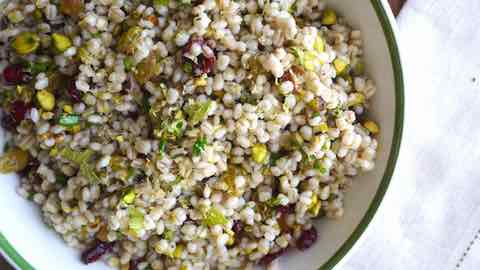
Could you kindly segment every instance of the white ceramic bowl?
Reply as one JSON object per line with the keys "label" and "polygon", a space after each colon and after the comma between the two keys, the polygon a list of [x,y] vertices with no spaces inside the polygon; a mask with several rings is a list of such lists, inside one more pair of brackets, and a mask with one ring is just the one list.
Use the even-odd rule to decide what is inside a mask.
{"label": "white ceramic bowl", "polygon": [[[280,259],[282,269],[332,269],[348,252],[366,228],[374,215],[386,191],[393,172],[400,145],[403,120],[403,78],[399,53],[395,35],[396,31],[394,18],[386,0],[331,0],[331,5],[347,18],[351,25],[362,30],[364,40],[367,70],[376,83],[378,89],[372,104],[372,114],[382,128],[379,140],[379,150],[376,168],[373,172],[356,178],[352,189],[348,191],[345,202],[345,217],[339,221],[321,220],[317,225],[320,240],[312,248],[305,252],[296,252]],[[37,206],[23,199],[14,192],[18,179],[15,175],[1,176],[2,187],[0,191],[0,249],[4,256],[18,269],[57,270],[78,270],[82,269],[95,270],[109,269],[105,264],[99,263],[86,266],[80,262],[78,251],[68,247],[57,235],[43,224]],[[2,130],[0,138],[4,138]]]}

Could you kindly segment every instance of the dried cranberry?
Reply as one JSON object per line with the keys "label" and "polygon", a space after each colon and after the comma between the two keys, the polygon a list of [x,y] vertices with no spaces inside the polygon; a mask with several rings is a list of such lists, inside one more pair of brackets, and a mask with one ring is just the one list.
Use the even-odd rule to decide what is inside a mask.
{"label": "dried cranberry", "polygon": [[303,251],[311,247],[317,240],[317,231],[313,225],[310,229],[306,230],[303,231],[300,236],[297,240],[296,242],[297,248]]}
{"label": "dried cranberry", "polygon": [[216,60],[215,56],[207,57],[206,56],[202,58],[201,65],[201,71],[205,74],[209,74],[212,72],[216,62]]}
{"label": "dried cranberry", "polygon": [[287,81],[291,81],[294,87],[294,90],[298,89],[297,88],[297,79],[293,71],[292,70],[288,70],[288,71],[284,73],[280,79],[282,82]]}
{"label": "dried cranberry", "polygon": [[[192,61],[192,67],[193,71],[196,76],[203,74],[210,74],[213,70],[216,60],[214,48],[215,44],[214,40],[209,40],[205,41],[200,37],[192,37],[187,44],[183,47],[182,52],[182,61],[185,63]],[[191,58],[195,56],[192,55],[192,48],[194,44],[200,46],[202,51],[200,55],[198,55],[196,60]]]}
{"label": "dried cranberry", "polygon": [[30,110],[31,106],[31,105],[19,100],[17,100],[12,103],[10,107],[10,114],[16,125],[18,125],[21,121],[25,119],[26,113]]}
{"label": "dried cranberry", "polygon": [[68,84],[67,91],[68,95],[73,102],[80,102],[81,100],[81,94],[79,90],[77,88],[75,84],[75,80],[71,80]]}
{"label": "dried cranberry", "polygon": [[8,66],[3,70],[3,76],[6,82],[10,84],[19,84],[28,82],[31,78],[31,76],[29,73],[25,72],[22,66],[17,64],[12,65]]}
{"label": "dried cranberry", "polygon": [[0,30],[2,30],[6,29],[9,25],[9,21],[7,17],[8,16],[4,16],[0,18]]}
{"label": "dried cranberry", "polygon": [[274,261],[276,259],[281,256],[285,253],[286,249],[282,249],[276,252],[265,255],[264,257],[260,259],[259,264],[263,265],[267,265]]}
{"label": "dried cranberry", "polygon": [[130,260],[129,266],[129,270],[139,270],[138,265],[143,262],[144,259],[142,258],[136,258],[138,259],[134,259]]}
{"label": "dried cranberry", "polygon": [[105,254],[112,251],[115,244],[115,242],[107,242],[97,241],[94,246],[84,251],[81,256],[82,261],[86,264],[92,263],[98,260]]}
{"label": "dried cranberry", "polygon": [[282,82],[285,81],[290,81],[294,82],[294,79],[292,74],[290,70],[286,71],[288,72],[284,72],[284,73],[280,79]]}
{"label": "dried cranberry", "polygon": [[2,117],[1,122],[1,126],[5,129],[10,131],[14,131],[17,125],[16,125],[15,121],[11,115],[9,114],[4,114]]}
{"label": "dried cranberry", "polygon": [[244,225],[243,224],[240,220],[236,220],[233,225],[232,227],[232,231],[237,235],[241,233],[243,230]]}
{"label": "dried cranberry", "polygon": [[279,212],[284,215],[289,214],[293,214],[295,211],[295,204],[289,204],[285,206],[281,206],[277,209],[278,211]]}
{"label": "dried cranberry", "polygon": [[139,118],[140,114],[138,111],[129,111],[126,117],[129,118],[130,118],[136,121]]}

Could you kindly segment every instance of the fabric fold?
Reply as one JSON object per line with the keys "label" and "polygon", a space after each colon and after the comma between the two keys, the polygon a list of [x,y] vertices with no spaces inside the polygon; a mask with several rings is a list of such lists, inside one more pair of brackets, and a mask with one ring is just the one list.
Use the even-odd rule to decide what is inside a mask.
{"label": "fabric fold", "polygon": [[480,139],[480,125],[477,119],[480,114],[480,21],[480,1],[412,0],[408,0],[398,18],[399,34],[406,86],[406,100],[404,134],[401,152],[390,188],[377,214],[358,245],[347,259],[336,269],[349,270],[393,270],[402,269],[429,270],[452,269],[470,270],[477,269],[480,262],[480,242],[478,234],[480,229],[480,198],[478,188],[480,177]]}

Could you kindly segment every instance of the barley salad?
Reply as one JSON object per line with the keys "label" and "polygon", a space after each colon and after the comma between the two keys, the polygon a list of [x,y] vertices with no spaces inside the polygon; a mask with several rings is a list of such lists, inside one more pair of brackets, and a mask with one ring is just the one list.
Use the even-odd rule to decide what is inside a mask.
{"label": "barley salad", "polygon": [[278,267],[275,259],[292,249],[306,250],[323,237],[311,223],[318,218],[341,218],[344,212],[343,198],[355,175],[374,168],[379,128],[367,115],[369,100],[376,91],[374,83],[365,75],[361,32],[351,28],[341,16],[319,0],[203,0],[30,0],[0,2],[0,53],[2,125],[8,131],[4,154],[0,159],[0,172],[20,174],[18,193],[38,205],[45,223],[58,233],[68,245],[81,250],[80,260],[88,264],[101,259],[114,268],[125,270],[150,269],[249,269],[258,264],[272,268]]}

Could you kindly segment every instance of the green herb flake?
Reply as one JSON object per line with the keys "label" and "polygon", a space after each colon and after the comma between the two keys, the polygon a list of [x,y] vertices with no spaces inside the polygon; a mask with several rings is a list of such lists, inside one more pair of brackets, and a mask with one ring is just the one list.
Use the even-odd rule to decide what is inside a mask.
{"label": "green herb flake", "polygon": [[43,14],[41,10],[42,9],[36,8],[33,13],[33,18],[36,20],[42,20],[43,18]]}
{"label": "green herb flake", "polygon": [[288,12],[291,14],[295,14],[295,13],[297,10],[296,2],[295,2],[288,7]]}
{"label": "green herb flake", "polygon": [[134,188],[130,187],[123,191],[121,196],[122,200],[125,204],[131,204],[135,201],[136,197],[136,194]]}
{"label": "green herb flake", "polygon": [[68,147],[64,147],[59,153],[60,156],[80,166],[80,171],[79,169],[80,174],[92,182],[96,182],[100,181],[100,177],[96,174],[94,166],[88,163],[95,152],[91,149],[87,149],[82,152],[78,152]]}
{"label": "green herb flake", "polygon": [[95,169],[93,166],[87,163],[82,163],[80,166],[80,174],[86,178],[91,182],[93,183],[98,182],[100,181],[100,177],[96,174]]}
{"label": "green herb flake", "polygon": [[203,219],[203,223],[208,226],[220,225],[224,225],[228,223],[228,221],[226,217],[216,208],[214,207],[210,207],[212,208],[205,209],[202,213]]}
{"label": "green herb flake", "polygon": [[180,5],[187,6],[191,5],[191,0],[180,0],[178,1]]}
{"label": "green herb flake", "polygon": [[177,120],[173,121],[171,125],[169,126],[167,131],[172,134],[176,137],[179,137],[182,133],[184,126],[184,120],[182,119]]}
{"label": "green herb flake", "polygon": [[315,160],[314,165],[314,169],[318,171],[320,174],[325,175],[327,173],[327,169],[325,168],[320,160]]}
{"label": "green herb flake", "polygon": [[6,142],[3,147],[3,152],[7,152],[12,146],[9,142]]}
{"label": "green herb flake", "polygon": [[160,139],[171,140],[175,140],[181,137],[182,136],[186,126],[185,121],[183,118],[179,118],[181,119],[168,120],[162,121],[159,126],[159,127],[154,129],[153,132],[154,136]]}
{"label": "green herb flake", "polygon": [[66,127],[70,127],[74,126],[78,124],[80,120],[80,116],[75,114],[63,114],[60,116],[59,123],[59,124]]}
{"label": "green herb flake", "polygon": [[49,61],[45,62],[37,62],[25,61],[23,65],[25,66],[29,73],[30,73],[35,76],[36,75],[43,72],[46,72],[52,69],[53,65],[54,66],[52,62]]}
{"label": "green herb flake", "polygon": [[144,112],[144,113],[148,114],[150,112],[151,108],[151,106],[149,100],[149,95],[148,95],[145,93],[142,98],[142,108]]}
{"label": "green herb flake", "polygon": [[304,66],[305,62],[305,54],[303,50],[301,48],[297,47],[293,47],[289,49],[291,50],[291,52],[295,57],[301,66]]}
{"label": "green herb flake", "polygon": [[125,58],[124,58],[123,62],[125,70],[126,72],[127,70],[127,72],[132,70],[134,66],[133,58],[128,56]]}
{"label": "green herb flake", "polygon": [[93,155],[94,151],[90,149],[87,149],[80,153],[68,147],[64,147],[60,152],[60,156],[78,165],[88,162]]}
{"label": "green herb flake", "polygon": [[201,154],[205,149],[206,144],[207,146],[207,141],[205,137],[199,137],[201,138],[197,138],[197,139],[193,146],[193,151],[192,149],[193,156],[197,156]]}
{"label": "green herb flake", "polygon": [[16,97],[17,93],[14,91],[7,89],[1,89],[0,92],[0,104],[4,107],[8,106],[8,104],[12,102]]}
{"label": "green herb flake", "polygon": [[22,14],[19,10],[13,10],[7,14],[7,17],[10,21],[11,22],[15,24],[16,23],[18,23],[24,20],[24,16]]}
{"label": "green herb flake", "polygon": [[52,64],[51,62],[47,62],[39,63],[41,62],[36,62],[31,65],[30,69],[33,74],[38,74],[43,72],[47,72],[52,66]]}
{"label": "green herb flake", "polygon": [[172,230],[166,229],[163,234],[163,237],[165,240],[172,241],[175,235],[175,232]]}
{"label": "green herb flake", "polygon": [[156,6],[168,6],[169,2],[169,0],[153,0],[153,4]]}
{"label": "green herb flake", "polygon": [[322,151],[327,151],[331,148],[331,144],[330,140],[326,140],[323,146],[322,147]]}
{"label": "green herb flake", "polygon": [[284,154],[282,154],[278,152],[274,153],[271,153],[270,156],[269,162],[270,166],[275,166],[277,161],[284,156],[282,155]]}
{"label": "green herb flake", "polygon": [[272,198],[269,200],[265,202],[268,207],[273,208],[279,206],[281,203],[280,199],[278,196],[274,198]]}
{"label": "green herb flake", "polygon": [[195,125],[203,120],[208,114],[208,113],[212,106],[212,101],[209,100],[202,103],[196,103],[192,105],[189,106],[186,111],[189,117],[189,120],[191,125]]}
{"label": "green herb flake", "polygon": [[129,219],[128,221],[129,229],[137,233],[144,228],[144,215],[139,209],[135,208],[131,207],[133,208],[129,208]]}
{"label": "green herb flake", "polygon": [[56,177],[56,183],[62,186],[65,186],[67,183],[67,177],[63,174],[57,174]]}
{"label": "green herb flake", "polygon": [[78,50],[77,54],[81,61],[86,64],[90,64],[94,62],[95,61],[95,57],[85,48],[84,47],[80,47]]}
{"label": "green herb flake", "polygon": [[187,62],[183,64],[182,65],[182,69],[185,73],[189,74],[193,72],[193,67],[192,63],[188,62]]}
{"label": "green herb flake", "polygon": [[340,115],[341,117],[341,115],[343,111],[341,107],[339,106],[335,108],[332,112],[333,115],[338,118]]}
{"label": "green herb flake", "polygon": [[167,142],[167,140],[162,138],[163,139],[160,139],[158,148],[158,152],[162,154],[164,154],[166,150]]}
{"label": "green herb flake", "polygon": [[291,139],[291,144],[296,148],[301,149],[303,147],[304,143],[304,141],[301,135],[297,132],[297,133],[292,134]]}
{"label": "green herb flake", "polygon": [[68,147],[61,149],[60,153],[60,156],[66,159],[75,163],[79,163],[77,157],[77,152]]}
{"label": "green herb flake", "polygon": [[79,156],[80,163],[85,163],[89,161],[92,156],[93,156],[94,152],[92,149],[87,149],[83,151]]}

